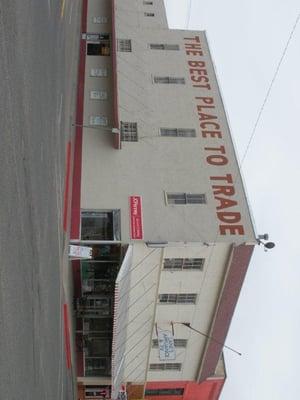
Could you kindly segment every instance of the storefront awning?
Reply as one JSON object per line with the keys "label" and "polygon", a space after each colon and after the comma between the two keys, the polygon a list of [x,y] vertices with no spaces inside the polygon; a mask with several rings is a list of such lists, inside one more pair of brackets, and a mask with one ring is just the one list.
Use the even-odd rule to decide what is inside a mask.
{"label": "storefront awning", "polygon": [[114,317],[113,330],[112,357],[112,399],[117,399],[118,395],[121,390],[124,377],[125,358],[126,338],[127,331],[126,328],[128,321],[129,298],[130,294],[130,272],[132,265],[132,256],[133,248],[129,245],[121,266],[116,280],[115,289]]}

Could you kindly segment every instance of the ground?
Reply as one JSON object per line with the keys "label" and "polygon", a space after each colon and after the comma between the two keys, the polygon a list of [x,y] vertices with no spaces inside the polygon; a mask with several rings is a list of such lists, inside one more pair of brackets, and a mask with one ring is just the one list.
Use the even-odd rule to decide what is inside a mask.
{"label": "ground", "polygon": [[81,0],[0,0],[0,119],[1,123],[0,134],[1,149],[0,154],[0,311],[0,399],[7,400],[73,399],[74,395],[73,370],[66,368],[62,311],[66,301],[62,278],[65,261],[62,255],[66,253],[67,236],[63,230],[63,206],[65,181],[66,147],[73,134],[72,123],[74,119],[80,28]]}

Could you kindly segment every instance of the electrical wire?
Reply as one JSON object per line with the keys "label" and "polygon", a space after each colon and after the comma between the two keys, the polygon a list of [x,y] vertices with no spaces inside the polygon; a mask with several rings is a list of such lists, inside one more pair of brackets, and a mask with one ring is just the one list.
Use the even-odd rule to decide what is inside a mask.
{"label": "electrical wire", "polygon": [[188,29],[190,21],[191,16],[192,0],[189,0],[189,2],[187,16],[185,25],[186,29]]}
{"label": "electrical wire", "polygon": [[271,81],[264,99],[259,111],[259,112],[249,139],[248,143],[240,164],[241,167],[248,153],[249,149],[254,137],[259,123],[266,104],[269,97],[275,81],[278,75],[280,68],[285,57],[290,43],[292,39],[300,18],[300,13],[299,13],[293,26],[286,44],[283,50],[282,54],[278,63],[274,74]]}

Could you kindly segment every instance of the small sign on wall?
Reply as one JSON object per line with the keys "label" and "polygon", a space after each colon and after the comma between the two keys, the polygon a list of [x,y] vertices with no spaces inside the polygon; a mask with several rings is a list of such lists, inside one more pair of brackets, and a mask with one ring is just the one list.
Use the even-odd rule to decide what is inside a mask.
{"label": "small sign on wall", "polygon": [[143,231],[142,210],[142,201],[141,196],[131,196],[129,197],[130,209],[130,233],[131,239],[140,240],[144,239],[143,238]]}
{"label": "small sign on wall", "polygon": [[91,259],[92,257],[92,247],[83,246],[73,245],[69,245],[69,256],[70,258],[81,259]]}
{"label": "small sign on wall", "polygon": [[176,358],[176,351],[174,343],[174,338],[172,332],[158,328],[157,330],[158,336],[159,357],[160,360],[175,360]]}

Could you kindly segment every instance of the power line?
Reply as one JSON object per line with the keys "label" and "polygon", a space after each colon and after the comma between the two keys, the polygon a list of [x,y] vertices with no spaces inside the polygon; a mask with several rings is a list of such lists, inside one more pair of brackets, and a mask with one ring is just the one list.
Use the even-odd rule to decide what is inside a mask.
{"label": "power line", "polygon": [[213,341],[223,347],[228,349],[237,354],[241,356],[242,354],[236,350],[231,347],[227,346],[224,342],[221,342],[210,335],[200,331],[194,328],[189,324],[191,323],[177,322],[173,322],[173,324],[180,324],[185,326],[199,334]]}
{"label": "power line", "polygon": [[256,132],[258,124],[260,120],[266,104],[269,97],[275,81],[277,77],[282,63],[286,55],[288,47],[291,41],[295,31],[300,18],[300,13],[299,13],[294,24],[288,39],[281,56],[270,84],[262,104],[261,106],[256,120],[249,140],[245,151],[243,156],[241,160],[241,167],[246,157],[252,141]]}
{"label": "power line", "polygon": [[186,30],[189,26],[191,14],[192,2],[192,1],[193,0],[189,0],[188,11],[187,13],[186,24],[185,23]]}

